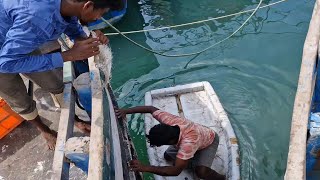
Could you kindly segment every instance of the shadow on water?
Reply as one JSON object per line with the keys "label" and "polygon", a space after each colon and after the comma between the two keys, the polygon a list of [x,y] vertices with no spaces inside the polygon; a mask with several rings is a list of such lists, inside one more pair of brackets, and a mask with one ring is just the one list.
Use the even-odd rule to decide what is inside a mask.
{"label": "shadow on water", "polygon": [[[144,94],[149,90],[200,81],[209,81],[218,95],[222,104],[227,112],[234,129],[239,140],[241,155],[241,173],[243,179],[283,179],[286,163],[292,110],[301,60],[303,44],[315,0],[304,0],[302,1],[289,1],[272,7],[259,10],[244,28],[232,38],[202,54],[192,57],[169,58],[151,54],[134,46],[118,36],[111,37],[111,43],[114,53],[114,63],[112,84],[121,107],[130,107],[144,104]],[[125,19],[117,27],[123,31],[143,29],[189,22],[232,13],[253,8],[257,5],[257,1],[219,1],[202,0],[196,1],[143,0],[130,2],[128,14]],[[249,15],[248,14],[186,27],[129,35],[136,41],[158,51],[165,51],[171,54],[189,53],[201,50],[231,34]],[[147,155],[145,148],[144,129],[144,119],[142,115],[138,114],[129,117],[129,126],[140,157],[146,163]],[[276,1],[264,1],[264,5]],[[153,177],[148,175],[148,179]]]}

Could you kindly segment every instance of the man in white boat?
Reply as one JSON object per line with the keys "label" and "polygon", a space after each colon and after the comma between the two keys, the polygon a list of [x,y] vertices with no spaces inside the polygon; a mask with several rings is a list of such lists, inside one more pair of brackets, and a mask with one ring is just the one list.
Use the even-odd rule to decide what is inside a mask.
{"label": "man in white boat", "polygon": [[125,118],[126,114],[141,113],[151,113],[154,118],[160,122],[160,124],[156,125],[150,129],[149,134],[146,136],[151,146],[155,146],[170,145],[164,154],[164,158],[168,161],[174,161],[173,166],[150,166],[141,164],[138,160],[133,160],[129,163],[130,167],[133,171],[148,172],[163,176],[177,176],[185,169],[189,167],[193,168],[197,176],[202,179],[209,180],[222,180],[226,178],[223,175],[219,174],[211,168],[219,143],[219,137],[213,130],[209,128],[180,117],[176,116],[152,106],[138,106],[133,108],[116,110],[116,115],[120,118]]}
{"label": "man in white boat", "polygon": [[[95,21],[110,9],[118,9],[118,0],[0,0],[0,85],[0,95],[11,107],[15,111],[26,120],[35,125],[47,142],[49,149],[54,149],[56,140],[56,132],[52,130],[42,122],[37,110],[35,101],[27,93],[26,88],[20,75],[22,74],[45,90],[56,96],[58,100],[62,98],[64,86],[62,79],[62,71],[63,63],[67,61],[76,61],[86,59],[99,53],[98,45],[102,43],[106,44],[108,40],[101,31],[96,31],[98,38],[87,38],[81,26],[78,22],[78,18],[85,22]],[[54,44],[62,33],[67,34],[71,39],[75,40],[75,44],[72,49],[62,52],[59,50],[60,46],[54,51],[50,51],[50,46],[47,44]],[[44,54],[43,48],[48,50]]]}

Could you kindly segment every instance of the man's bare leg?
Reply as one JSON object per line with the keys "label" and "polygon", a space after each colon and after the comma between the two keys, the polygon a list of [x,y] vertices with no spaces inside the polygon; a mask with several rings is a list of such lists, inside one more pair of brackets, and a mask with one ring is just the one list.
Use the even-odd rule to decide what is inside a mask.
{"label": "man's bare leg", "polygon": [[29,122],[35,126],[40,132],[43,137],[44,137],[47,142],[48,147],[50,150],[54,150],[56,142],[57,136],[57,132],[52,130],[46,125],[41,121],[40,116],[38,116],[33,120],[27,121]]}
{"label": "man's bare leg", "polygon": [[74,124],[77,128],[87,135],[90,135],[91,129],[91,127],[90,122],[86,122],[82,120],[76,115],[75,114],[75,119]]}

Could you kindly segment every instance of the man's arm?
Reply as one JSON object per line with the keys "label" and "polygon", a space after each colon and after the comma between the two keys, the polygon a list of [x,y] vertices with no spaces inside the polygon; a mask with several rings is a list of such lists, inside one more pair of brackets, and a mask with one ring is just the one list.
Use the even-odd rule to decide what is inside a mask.
{"label": "man's arm", "polygon": [[167,112],[161,111],[157,113],[153,113],[158,110],[160,110],[159,109],[152,106],[137,106],[137,107],[126,109],[117,109],[116,112],[117,117],[125,119],[126,118],[126,114],[141,113],[151,113],[154,119],[161,123],[170,125],[175,123],[178,122],[184,121],[184,119],[183,119],[178,116],[176,116]]}
{"label": "man's arm", "polygon": [[159,109],[153,106],[137,106],[135,107],[126,109],[122,109],[126,114],[141,113],[151,113],[151,114],[156,111],[159,110]]}
{"label": "man's arm", "polygon": [[[84,40],[88,38],[86,33],[84,32],[83,28],[80,23],[79,25],[78,18],[74,17],[73,16],[70,23],[67,27],[65,31],[65,34],[72,39],[77,41],[78,40]],[[99,30],[94,30],[95,34],[96,32],[97,37],[102,44],[106,44],[110,42],[109,41],[107,37]]]}
{"label": "man's arm", "polygon": [[151,114],[156,111],[160,109],[157,108],[152,106],[139,106],[135,107],[126,109],[116,109],[116,111],[115,112],[118,118],[122,118],[124,119],[126,118],[126,114],[141,113],[151,113]]}
{"label": "man's arm", "polygon": [[177,158],[174,166],[146,166],[142,164],[137,160],[132,160],[130,163],[130,167],[133,171],[146,172],[147,172],[163,176],[178,176],[188,165],[188,160],[184,160]]}
{"label": "man's arm", "polygon": [[41,55],[30,55],[30,53],[36,49],[41,45],[46,42],[44,40],[47,35],[43,30],[33,24],[29,16],[22,14],[15,17],[14,24],[7,33],[6,37],[1,49],[0,54],[0,72],[7,73],[22,73],[37,72],[49,70],[59,67],[63,67],[63,59],[60,53],[56,53]]}
{"label": "man's arm", "polygon": [[87,36],[83,29],[81,25],[79,24],[78,19],[77,17],[71,17],[71,18],[70,22],[65,31],[65,34],[69,37],[74,40],[81,38],[81,39],[84,38],[84,39],[88,37]]}

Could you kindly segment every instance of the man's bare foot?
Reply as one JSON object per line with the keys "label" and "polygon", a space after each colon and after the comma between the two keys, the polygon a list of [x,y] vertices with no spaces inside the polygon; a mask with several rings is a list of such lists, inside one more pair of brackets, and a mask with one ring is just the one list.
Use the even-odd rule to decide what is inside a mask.
{"label": "man's bare foot", "polygon": [[50,150],[54,150],[55,148],[56,141],[57,137],[57,132],[52,130],[46,125],[41,121],[40,116],[38,116],[33,120],[27,121],[32,124],[40,131],[42,135],[45,139],[47,142],[48,147]]}
{"label": "man's bare foot", "polygon": [[78,118],[78,116],[75,116],[75,118],[74,125],[82,132],[87,135],[90,135],[91,129],[91,125],[88,123]]}
{"label": "man's bare foot", "polygon": [[44,137],[47,142],[48,149],[50,150],[54,150],[55,148],[57,137],[57,133],[56,131],[50,130],[50,132],[43,132],[41,133],[43,137]]}

